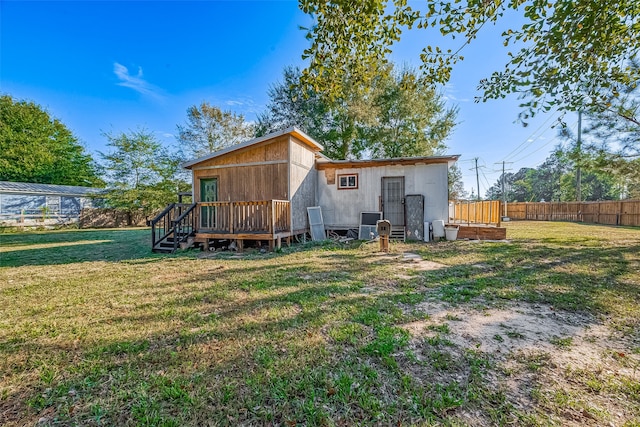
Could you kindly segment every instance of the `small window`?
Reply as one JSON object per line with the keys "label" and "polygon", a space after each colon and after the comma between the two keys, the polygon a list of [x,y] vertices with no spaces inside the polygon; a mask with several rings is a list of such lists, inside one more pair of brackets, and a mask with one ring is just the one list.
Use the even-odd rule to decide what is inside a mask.
{"label": "small window", "polygon": [[358,174],[346,174],[344,175],[338,175],[338,189],[358,189]]}
{"label": "small window", "polygon": [[60,213],[61,203],[61,197],[59,196],[46,196],[46,209],[47,207],[49,213]]}

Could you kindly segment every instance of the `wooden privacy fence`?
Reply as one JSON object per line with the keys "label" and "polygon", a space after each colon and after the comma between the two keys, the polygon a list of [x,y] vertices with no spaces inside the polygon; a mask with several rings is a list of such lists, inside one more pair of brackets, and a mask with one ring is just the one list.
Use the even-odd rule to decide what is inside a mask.
{"label": "wooden privacy fence", "polygon": [[581,222],[613,225],[640,226],[640,200],[626,200],[620,201],[574,202],[521,202],[507,203],[507,216],[512,219],[517,220],[567,221]]}
{"label": "wooden privacy fence", "polygon": [[464,224],[483,224],[500,226],[501,212],[501,202],[497,200],[491,200],[487,201],[451,201],[449,204],[449,223]]}

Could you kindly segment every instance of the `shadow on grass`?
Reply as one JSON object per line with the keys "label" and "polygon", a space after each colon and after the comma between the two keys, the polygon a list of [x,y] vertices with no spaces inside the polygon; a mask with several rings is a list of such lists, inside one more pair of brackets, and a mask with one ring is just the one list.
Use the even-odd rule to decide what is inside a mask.
{"label": "shadow on grass", "polygon": [[[409,420],[416,423],[446,420],[465,400],[472,385],[462,382],[440,394],[429,381],[417,386],[393,360],[404,357],[402,340],[393,328],[405,320],[395,297],[405,291],[397,290],[385,295],[363,295],[358,288],[377,278],[365,260],[370,255],[355,251],[316,253],[318,260],[327,259],[328,265],[288,259],[287,254],[272,254],[266,260],[277,257],[278,265],[254,266],[244,260],[212,260],[206,267],[224,261],[226,268],[190,272],[187,277],[169,279],[147,289],[157,300],[97,319],[100,323],[124,325],[119,332],[136,333],[132,339],[114,337],[63,345],[42,336],[19,342],[6,342],[0,348],[6,356],[25,352],[25,367],[12,369],[32,371],[25,381],[0,400],[0,413],[7,413],[15,404],[19,411],[9,421],[19,424],[23,415],[36,421],[41,415],[51,416],[52,423],[166,425],[197,424],[346,424],[394,424]],[[436,271],[419,273],[423,285],[449,303],[508,300],[548,302],[560,309],[608,314],[621,299],[639,305],[639,289],[626,283],[624,277],[637,271],[640,246],[572,249],[545,245],[533,246],[496,244],[469,248],[458,245],[428,247],[433,256],[458,256],[466,250],[479,254],[479,263],[464,263]],[[340,322],[353,329],[355,343],[333,346],[322,334],[323,328]],[[413,363],[423,372],[433,368]],[[147,261],[132,256],[132,264]]]}
{"label": "shadow on grass", "polygon": [[[384,306],[354,291],[343,279],[323,280],[318,269],[305,272],[316,277],[313,281],[299,276],[296,264],[285,266],[281,275],[275,274],[260,286],[253,287],[254,297],[231,302],[217,299],[219,289],[195,290],[177,293],[154,309],[146,307],[142,313],[116,314],[99,322],[111,324],[126,324],[127,330],[152,331],[145,336],[128,340],[108,339],[64,345],[47,341],[6,343],[1,347],[5,356],[19,352],[30,354],[28,364],[37,375],[35,382],[24,384],[0,401],[0,410],[4,411],[19,398],[17,418],[8,418],[13,422],[54,413],[56,422],[96,423],[96,416],[108,424],[166,424],[179,419],[192,425],[209,422],[226,425],[241,423],[282,423],[293,420],[316,425],[328,420],[329,413],[317,410],[318,402],[333,406],[350,419],[348,406],[355,406],[359,413],[357,420],[374,423],[380,411],[379,405],[383,400],[383,377],[353,379],[361,385],[357,392],[364,394],[369,403],[355,396],[347,399],[327,392],[334,386],[333,373],[348,372],[355,377],[361,369],[356,359],[328,357],[324,341],[317,341],[317,331],[327,322],[349,317],[364,310],[384,313]],[[227,281],[226,291],[234,289],[235,283]],[[277,272],[276,266],[263,271]],[[263,291],[278,290],[277,295]],[[268,412],[257,413],[256,407]],[[280,281],[287,276],[286,286]],[[203,416],[202,405],[208,409]]]}
{"label": "shadow on grass", "polygon": [[[58,232],[27,233],[0,235],[0,267],[16,267],[34,265],[54,265],[93,261],[107,261],[114,262],[126,260],[137,260],[141,262],[150,262],[150,259],[158,259],[167,255],[151,253],[150,231],[146,229],[123,229],[121,230],[78,230]],[[17,250],[12,250],[12,245],[20,246]]]}
{"label": "shadow on grass", "polygon": [[[606,247],[584,246],[577,248],[545,245],[525,246],[518,244],[498,244],[472,248],[461,248],[462,251],[472,250],[483,255],[482,260],[474,264],[461,264],[446,269],[423,273],[423,277],[427,286],[431,283],[435,284],[442,299],[451,303],[466,303],[477,297],[492,301],[503,299],[547,303],[564,310],[609,314],[616,311],[623,304],[640,304],[640,287],[628,280],[640,270],[640,245],[636,244],[626,246]],[[438,255],[442,257],[454,256],[449,247]]]}

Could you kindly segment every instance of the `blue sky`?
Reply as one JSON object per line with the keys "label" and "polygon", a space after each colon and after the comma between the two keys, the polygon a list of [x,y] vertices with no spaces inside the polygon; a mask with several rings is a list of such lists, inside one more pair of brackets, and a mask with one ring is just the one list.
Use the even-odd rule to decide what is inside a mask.
{"label": "blue sky", "polygon": [[[168,146],[175,143],[176,125],[186,121],[186,108],[205,100],[222,108],[243,114],[252,121],[268,102],[267,89],[279,80],[285,65],[305,66],[300,56],[308,43],[299,27],[311,24],[310,18],[299,11],[297,1],[207,1],[185,2],[155,1],[87,1],[45,2],[0,0],[0,92],[38,103],[68,126],[94,155],[107,149],[103,132],[119,132],[144,126]],[[479,80],[504,66],[507,56],[499,38],[502,28],[485,28],[477,41],[463,50],[465,60],[454,69],[452,80],[442,91],[449,103],[459,105],[459,125],[448,142],[450,154],[461,154],[460,164],[466,189],[477,191],[473,159],[479,157],[481,194],[499,177],[496,162],[513,161],[506,168],[536,167],[558,142],[555,129],[549,128],[557,115],[539,115],[525,128],[516,122],[519,104],[515,97],[478,104],[473,102]],[[406,33],[391,58],[398,63],[418,66],[418,52],[432,37],[422,32]]]}

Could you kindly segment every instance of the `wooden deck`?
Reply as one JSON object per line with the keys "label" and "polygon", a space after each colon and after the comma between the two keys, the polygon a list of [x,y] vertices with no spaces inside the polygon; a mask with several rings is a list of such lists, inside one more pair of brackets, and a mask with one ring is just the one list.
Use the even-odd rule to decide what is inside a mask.
{"label": "wooden deck", "polygon": [[195,242],[202,243],[207,250],[210,240],[223,239],[236,241],[238,251],[242,251],[245,240],[262,241],[267,241],[271,250],[281,247],[282,238],[288,240],[292,235],[302,233],[308,230],[292,231],[291,220],[291,209],[290,202],[286,200],[267,200],[263,201],[213,202],[203,202],[197,203]]}
{"label": "wooden deck", "polygon": [[236,242],[238,251],[242,251],[245,240],[267,241],[271,250],[281,247],[282,239],[286,239],[289,244],[291,236],[308,232],[308,230],[293,230],[291,218],[291,202],[286,200],[267,200],[263,201],[213,202],[201,202],[193,204],[172,204],[151,221],[152,251],[173,253],[179,248],[187,248],[199,242],[207,251],[211,240],[231,240]]}

